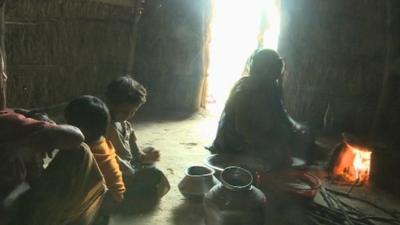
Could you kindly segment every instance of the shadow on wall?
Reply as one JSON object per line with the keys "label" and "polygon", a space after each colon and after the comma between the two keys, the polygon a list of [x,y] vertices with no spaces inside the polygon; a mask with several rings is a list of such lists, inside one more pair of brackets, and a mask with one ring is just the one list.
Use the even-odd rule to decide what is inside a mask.
{"label": "shadow on wall", "polygon": [[146,3],[143,15],[139,23],[137,45],[134,69],[135,78],[147,88],[149,96],[145,107],[158,110],[170,109],[175,110],[196,111],[199,106],[199,97],[204,76],[204,60],[205,56],[204,47],[210,0],[185,1],[177,0],[164,1],[154,0],[148,0]]}
{"label": "shadow on wall", "polygon": [[341,0],[326,2],[315,0],[306,0],[296,1],[282,0],[282,26],[279,44],[279,52],[286,60],[289,72],[284,87],[285,102],[289,112],[296,120],[309,122],[321,128],[324,115],[330,105],[330,124],[335,130],[342,131],[355,132],[361,135],[368,135],[374,118],[384,77],[386,62],[389,56],[388,46],[398,44],[389,42],[390,39],[398,40],[398,22],[397,16],[398,1],[370,1],[366,2]]}

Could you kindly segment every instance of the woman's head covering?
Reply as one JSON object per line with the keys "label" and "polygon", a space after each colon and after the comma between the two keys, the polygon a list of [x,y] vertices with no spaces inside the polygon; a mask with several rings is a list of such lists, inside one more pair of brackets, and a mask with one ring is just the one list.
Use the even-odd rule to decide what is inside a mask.
{"label": "woman's head covering", "polygon": [[250,75],[253,76],[266,76],[274,79],[278,78],[281,73],[283,66],[283,62],[278,53],[275,51],[271,49],[262,49],[255,53],[253,57],[252,56],[252,60],[250,68]]}

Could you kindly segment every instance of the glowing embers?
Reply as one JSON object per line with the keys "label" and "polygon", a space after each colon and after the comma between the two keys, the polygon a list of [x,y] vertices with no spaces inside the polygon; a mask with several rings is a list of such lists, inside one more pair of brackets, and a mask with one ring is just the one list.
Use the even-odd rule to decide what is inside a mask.
{"label": "glowing embers", "polygon": [[335,181],[340,183],[357,184],[357,185],[362,184],[368,182],[370,174],[371,157],[372,151],[368,149],[364,148],[358,147],[353,146],[346,142],[344,142],[344,146],[339,154],[335,165],[333,169],[333,177]]}

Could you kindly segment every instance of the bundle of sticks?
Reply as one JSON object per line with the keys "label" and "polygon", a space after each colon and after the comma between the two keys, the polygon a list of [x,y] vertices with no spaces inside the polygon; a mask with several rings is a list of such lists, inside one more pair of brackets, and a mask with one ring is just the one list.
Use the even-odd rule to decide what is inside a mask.
{"label": "bundle of sticks", "polygon": [[[353,196],[347,193],[344,193],[322,187],[321,186],[320,192],[326,205],[321,204],[314,202],[310,203],[309,211],[307,209],[307,216],[309,220],[312,225],[360,225],[372,225],[387,224],[400,225],[399,212],[391,212],[384,208],[366,200],[359,198]],[[347,203],[343,199],[345,198],[349,199],[362,202],[377,209],[383,213],[388,216],[375,216],[367,215],[356,208]]]}

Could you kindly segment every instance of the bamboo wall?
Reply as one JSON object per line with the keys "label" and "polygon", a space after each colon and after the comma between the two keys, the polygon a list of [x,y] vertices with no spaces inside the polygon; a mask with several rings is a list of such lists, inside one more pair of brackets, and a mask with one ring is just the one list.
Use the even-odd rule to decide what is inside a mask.
{"label": "bamboo wall", "polygon": [[[364,134],[369,133],[373,123],[377,105],[380,97],[387,66],[400,52],[394,44],[400,28],[398,21],[399,13],[399,2],[395,0],[359,0],[355,1],[341,0],[330,1],[324,0],[282,0],[282,26],[279,50],[282,56],[286,59],[289,71],[284,83],[285,103],[291,115],[298,120],[307,121],[317,127],[323,127],[324,115],[327,115],[330,128],[339,131],[347,131]],[[329,103],[330,108],[326,114]]]}
{"label": "bamboo wall", "polygon": [[129,34],[131,27],[131,9],[122,7],[77,0],[71,1],[37,0],[33,1],[23,0],[7,1],[6,10],[6,48],[9,79],[8,84],[8,104],[15,107],[40,107],[65,102],[78,95],[85,94],[100,94],[104,91],[104,87],[110,80],[124,72],[127,61],[129,42]]}
{"label": "bamboo wall", "polygon": [[[105,85],[113,78],[126,73],[131,45],[131,35],[134,17],[131,8],[78,0],[34,0],[15,0],[8,3],[6,10],[6,49],[8,56],[8,72],[10,76],[8,87],[8,104],[15,107],[40,107],[65,102],[78,95],[87,94],[102,95]],[[134,77],[145,85],[149,92],[148,103],[145,107],[151,110],[165,109],[195,111],[199,105],[199,96],[204,74],[203,62],[204,56],[204,41],[207,25],[209,0],[188,1],[182,0],[161,1],[157,0],[147,0],[138,26],[134,65]]]}

